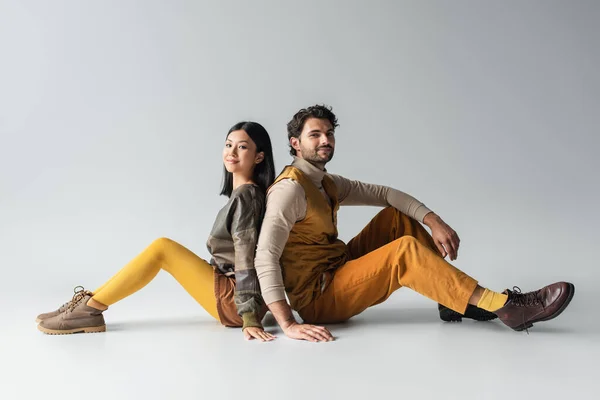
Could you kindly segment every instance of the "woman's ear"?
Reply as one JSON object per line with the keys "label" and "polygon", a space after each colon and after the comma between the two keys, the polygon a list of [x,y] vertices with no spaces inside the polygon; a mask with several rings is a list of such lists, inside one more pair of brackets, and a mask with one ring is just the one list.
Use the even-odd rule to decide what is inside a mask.
{"label": "woman's ear", "polygon": [[255,159],[255,163],[257,164],[261,163],[264,159],[264,152],[258,152]]}

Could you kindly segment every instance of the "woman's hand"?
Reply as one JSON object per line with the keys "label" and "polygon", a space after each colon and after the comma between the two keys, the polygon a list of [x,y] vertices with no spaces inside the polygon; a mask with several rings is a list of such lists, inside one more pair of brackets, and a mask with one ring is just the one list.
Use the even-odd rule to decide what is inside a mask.
{"label": "woman's hand", "polygon": [[262,328],[256,327],[248,327],[243,330],[244,338],[247,340],[257,339],[263,342],[267,341],[271,341],[277,337],[267,332]]}

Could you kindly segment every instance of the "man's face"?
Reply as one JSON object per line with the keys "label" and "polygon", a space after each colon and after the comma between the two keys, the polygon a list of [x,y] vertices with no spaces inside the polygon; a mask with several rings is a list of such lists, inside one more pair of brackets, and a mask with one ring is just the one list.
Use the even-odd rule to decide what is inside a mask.
{"label": "man's face", "polygon": [[335,143],[334,129],[330,122],[325,119],[311,118],[306,120],[299,138],[291,138],[290,142],[292,146],[296,151],[297,156],[315,164],[319,164],[323,166],[333,158]]}

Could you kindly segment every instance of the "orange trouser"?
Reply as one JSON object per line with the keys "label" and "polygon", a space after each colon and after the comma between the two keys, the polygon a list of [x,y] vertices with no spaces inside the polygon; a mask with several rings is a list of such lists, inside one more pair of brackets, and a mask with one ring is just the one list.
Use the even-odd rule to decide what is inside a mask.
{"label": "orange trouser", "polygon": [[344,321],[372,306],[383,302],[396,290],[403,286],[408,287],[421,294],[456,311],[464,313],[469,299],[477,286],[478,282],[444,260],[437,249],[431,236],[420,223],[406,216],[392,207],[388,207],[377,214],[365,228],[347,244],[350,260],[336,270],[326,289],[298,313],[306,323],[330,323]]}

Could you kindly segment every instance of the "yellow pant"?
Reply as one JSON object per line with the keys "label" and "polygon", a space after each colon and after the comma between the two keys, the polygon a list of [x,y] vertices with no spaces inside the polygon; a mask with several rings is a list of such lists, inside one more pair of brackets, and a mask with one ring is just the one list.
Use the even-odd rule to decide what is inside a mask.
{"label": "yellow pant", "polygon": [[317,323],[327,323],[340,322],[360,313],[369,307],[381,303],[400,287],[405,286],[456,311],[464,313],[469,299],[477,286],[477,281],[456,268],[442,258],[431,236],[420,224],[393,208],[389,207],[380,212],[359,234],[348,243],[349,261],[336,270],[327,287],[310,304],[298,312],[306,322]]}
{"label": "yellow pant", "polygon": [[214,270],[210,264],[183,246],[167,238],[161,238],[156,240],[108,281],[94,292],[93,299],[107,306],[111,305],[141,289],[151,281],[158,273],[162,269],[172,275],[197,302],[212,316],[218,321],[217,303],[214,288]]}

